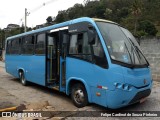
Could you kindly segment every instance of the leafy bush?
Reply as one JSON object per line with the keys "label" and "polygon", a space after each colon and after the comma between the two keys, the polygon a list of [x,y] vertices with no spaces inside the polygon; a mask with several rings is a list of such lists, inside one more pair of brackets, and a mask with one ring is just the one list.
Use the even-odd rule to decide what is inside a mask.
{"label": "leafy bush", "polygon": [[155,36],[157,33],[158,32],[156,28],[152,22],[147,20],[146,20],[139,22],[139,26],[138,31],[139,29],[139,34],[140,34],[144,36]]}

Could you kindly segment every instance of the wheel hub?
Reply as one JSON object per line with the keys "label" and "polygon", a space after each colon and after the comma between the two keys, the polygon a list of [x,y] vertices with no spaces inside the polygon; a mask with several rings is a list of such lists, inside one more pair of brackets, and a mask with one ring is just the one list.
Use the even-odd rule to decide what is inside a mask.
{"label": "wheel hub", "polygon": [[84,94],[82,90],[76,90],[74,96],[75,101],[78,103],[82,103],[84,100]]}

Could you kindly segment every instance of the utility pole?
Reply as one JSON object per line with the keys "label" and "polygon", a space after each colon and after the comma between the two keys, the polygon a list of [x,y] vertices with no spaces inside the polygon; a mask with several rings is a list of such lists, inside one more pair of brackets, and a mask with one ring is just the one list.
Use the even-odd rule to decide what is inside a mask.
{"label": "utility pole", "polygon": [[25,21],[24,32],[27,32],[27,8],[25,8]]}
{"label": "utility pole", "polygon": [[85,6],[89,1],[90,3],[90,0],[89,0],[84,0],[83,2]]}

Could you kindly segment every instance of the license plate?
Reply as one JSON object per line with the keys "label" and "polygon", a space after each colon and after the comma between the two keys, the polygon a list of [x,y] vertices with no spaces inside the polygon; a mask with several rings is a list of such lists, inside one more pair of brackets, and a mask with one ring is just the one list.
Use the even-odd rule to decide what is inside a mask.
{"label": "license plate", "polygon": [[144,97],[146,98],[142,98],[140,101],[140,103],[142,103],[148,98]]}

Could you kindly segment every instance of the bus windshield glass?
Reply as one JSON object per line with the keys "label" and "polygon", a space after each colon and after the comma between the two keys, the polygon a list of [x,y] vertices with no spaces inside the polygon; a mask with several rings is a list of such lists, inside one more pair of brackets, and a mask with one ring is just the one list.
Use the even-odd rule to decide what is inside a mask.
{"label": "bus windshield glass", "polygon": [[148,63],[143,54],[137,42],[132,34],[127,30],[126,29],[119,26],[115,24],[103,22],[96,22],[98,27],[99,28],[102,35],[104,39],[108,50],[111,58],[114,61],[116,61],[120,63],[124,63],[127,64],[132,65],[132,67],[137,66],[135,65],[141,66],[143,65],[148,66]]}

